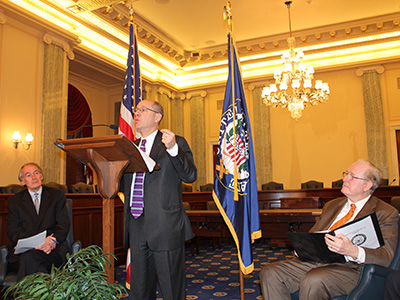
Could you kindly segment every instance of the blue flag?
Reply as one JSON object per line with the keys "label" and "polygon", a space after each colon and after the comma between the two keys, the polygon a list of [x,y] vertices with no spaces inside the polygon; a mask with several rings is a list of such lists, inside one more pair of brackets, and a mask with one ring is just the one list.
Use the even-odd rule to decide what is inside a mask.
{"label": "blue flag", "polygon": [[130,41],[127,61],[127,65],[125,79],[125,84],[123,93],[123,97],[121,105],[119,125],[119,133],[122,133],[132,141],[137,138],[137,133],[135,132],[134,123],[133,109],[141,100],[141,81],[138,50],[136,36],[135,34],[133,21],[130,24]]}
{"label": "blue flag", "polygon": [[229,74],[226,88],[221,122],[213,197],[236,243],[241,271],[245,274],[251,273],[254,269],[251,245],[253,240],[261,237],[259,217],[257,184],[255,163],[250,124],[246,106],[240,67],[237,55],[230,33],[228,37],[229,63]]}

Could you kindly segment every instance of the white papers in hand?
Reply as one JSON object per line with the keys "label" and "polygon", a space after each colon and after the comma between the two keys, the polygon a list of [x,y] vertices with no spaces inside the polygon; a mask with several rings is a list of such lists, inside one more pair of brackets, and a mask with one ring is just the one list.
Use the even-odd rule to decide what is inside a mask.
{"label": "white papers in hand", "polygon": [[378,223],[378,228],[376,228],[377,220],[374,222],[371,214],[363,218],[356,220],[356,222],[351,222],[340,227],[334,230],[335,234],[336,235],[340,233],[346,236],[354,245],[364,247],[362,248],[376,249],[380,247],[384,244]]}
{"label": "white papers in hand", "polygon": [[151,172],[152,172],[156,164],[154,160],[151,158],[135,144],[133,143],[138,150],[142,157],[150,173]]}
{"label": "white papers in hand", "polygon": [[21,239],[18,240],[14,253],[19,254],[35,248],[43,244],[44,244],[46,237],[46,230],[44,230],[44,231],[36,235],[27,238]]}

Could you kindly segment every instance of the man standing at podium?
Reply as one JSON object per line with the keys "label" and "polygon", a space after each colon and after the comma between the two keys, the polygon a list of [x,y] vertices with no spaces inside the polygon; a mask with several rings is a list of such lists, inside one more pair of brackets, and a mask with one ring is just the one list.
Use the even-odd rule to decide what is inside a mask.
{"label": "man standing at podium", "polygon": [[134,108],[136,130],[140,132],[142,138],[134,142],[153,159],[160,166],[160,170],[144,173],[126,173],[123,177],[121,183],[121,191],[125,194],[124,209],[125,214],[124,231],[124,247],[131,250],[131,290],[129,299],[144,300],[156,300],[156,288],[158,280],[164,300],[186,300],[185,254],[184,249],[185,241],[192,238],[193,234],[189,220],[182,205],[182,182],[191,183],[197,179],[197,171],[191,150],[185,139],[166,129],[157,130],[163,117],[163,107],[157,101],[143,100]]}

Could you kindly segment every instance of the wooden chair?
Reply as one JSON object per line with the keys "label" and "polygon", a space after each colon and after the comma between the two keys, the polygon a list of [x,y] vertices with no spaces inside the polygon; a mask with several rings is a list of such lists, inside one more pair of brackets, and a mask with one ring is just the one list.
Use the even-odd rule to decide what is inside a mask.
{"label": "wooden chair", "polygon": [[305,182],[301,184],[301,189],[312,189],[323,188],[324,186],[323,182],[315,181],[316,180],[312,180]]}

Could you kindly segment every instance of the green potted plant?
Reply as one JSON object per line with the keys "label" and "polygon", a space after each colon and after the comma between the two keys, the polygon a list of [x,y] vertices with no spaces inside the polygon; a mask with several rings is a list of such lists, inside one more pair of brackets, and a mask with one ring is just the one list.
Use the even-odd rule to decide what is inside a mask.
{"label": "green potted plant", "polygon": [[109,255],[115,259],[115,255],[108,253],[103,253],[102,249],[96,245],[92,245],[79,251],[72,255],[68,255],[66,264],[59,268],[53,267],[50,274],[42,273],[38,273],[27,276],[18,282],[9,287],[5,292],[5,296],[11,296],[16,300],[26,300],[30,299],[39,300],[61,300],[66,299],[70,300],[85,299],[96,299],[100,300],[113,299],[119,299],[122,294],[126,292],[125,288],[117,283],[108,284],[105,271],[107,264],[111,265],[110,259],[106,256]]}

